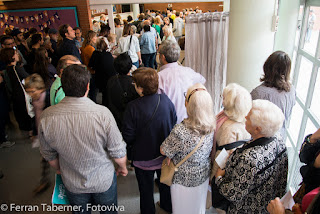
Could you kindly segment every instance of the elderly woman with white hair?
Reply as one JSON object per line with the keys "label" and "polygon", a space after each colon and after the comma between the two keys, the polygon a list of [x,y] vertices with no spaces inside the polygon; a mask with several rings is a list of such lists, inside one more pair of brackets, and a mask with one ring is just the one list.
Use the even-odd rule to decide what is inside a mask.
{"label": "elderly woman with white hair", "polygon": [[184,119],[182,123],[175,125],[170,134],[162,144],[161,147],[161,153],[173,161],[175,165],[183,159],[199,144],[199,146],[189,159],[187,159],[182,165],[178,167],[178,171],[174,175],[171,187],[172,213],[177,214],[204,214],[206,209],[206,202],[207,190],[209,182],[211,164],[210,163],[210,154],[212,146],[213,134],[215,127],[215,116],[213,110],[213,103],[210,95],[202,84],[198,83],[189,88],[187,92],[185,102],[188,118]]}
{"label": "elderly woman with white hair", "polygon": [[[245,117],[249,112],[252,106],[252,101],[250,93],[246,89],[236,83],[232,83],[227,85],[222,94],[223,98],[223,105],[224,109],[216,117],[217,121],[216,130],[213,143],[212,155],[213,161],[220,153],[222,149],[225,149],[231,151],[242,145],[240,140],[251,139],[250,134],[246,131],[245,126]],[[215,161],[212,169],[211,178],[214,176],[217,170],[218,166]]]}
{"label": "elderly woman with white hair", "polygon": [[218,168],[215,181],[220,193],[230,202],[228,213],[268,213],[266,209],[269,202],[277,196],[285,194],[286,190],[288,167],[288,162],[287,149],[278,132],[282,126],[284,119],[284,115],[279,107],[267,100],[254,100],[252,104],[252,108],[247,116],[245,125],[246,129],[251,135],[252,139],[236,150],[232,153],[227,162],[225,170]]}

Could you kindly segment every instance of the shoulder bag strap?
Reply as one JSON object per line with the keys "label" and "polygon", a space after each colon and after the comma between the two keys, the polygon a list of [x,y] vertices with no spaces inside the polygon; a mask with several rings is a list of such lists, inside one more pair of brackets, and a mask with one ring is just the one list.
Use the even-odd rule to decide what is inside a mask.
{"label": "shoulder bag strap", "polygon": [[129,45],[127,53],[128,52],[129,52],[131,46],[132,36],[131,34]]}
{"label": "shoulder bag strap", "polygon": [[153,119],[155,115],[155,113],[156,113],[160,103],[160,93],[159,95],[158,102],[156,107],[152,115],[152,116],[148,122],[147,121],[146,127],[148,127]]}
{"label": "shoulder bag strap", "polygon": [[193,150],[182,160],[174,167],[177,168],[181,165],[188,159],[193,155],[200,146],[202,143],[205,137],[205,135],[203,135],[200,140],[199,142]]}

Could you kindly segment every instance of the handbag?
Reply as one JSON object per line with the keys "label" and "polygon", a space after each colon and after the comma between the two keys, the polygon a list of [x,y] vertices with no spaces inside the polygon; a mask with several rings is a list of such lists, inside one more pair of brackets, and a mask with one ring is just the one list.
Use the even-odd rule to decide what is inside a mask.
{"label": "handbag", "polygon": [[170,161],[169,166],[167,163],[167,157],[164,161],[163,159],[161,170],[160,182],[169,186],[173,185],[172,184],[173,177],[175,172],[178,171],[178,167],[183,164],[186,160],[192,156],[195,151],[199,148],[203,141],[205,136],[202,136],[199,142],[193,150],[182,160],[176,165],[174,165],[173,161]]}
{"label": "handbag", "polygon": [[34,114],[32,103],[31,105],[32,100],[31,96],[25,91],[24,87],[21,82],[19,77],[15,68],[15,65],[13,68],[15,72],[17,78],[23,91],[25,97],[26,109],[28,114],[32,119],[35,115],[35,112]]}

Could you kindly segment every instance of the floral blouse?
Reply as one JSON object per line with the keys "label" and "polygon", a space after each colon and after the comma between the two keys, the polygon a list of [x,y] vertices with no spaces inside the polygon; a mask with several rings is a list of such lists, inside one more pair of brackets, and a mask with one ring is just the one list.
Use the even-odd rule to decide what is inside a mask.
{"label": "floral blouse", "polygon": [[[175,172],[173,179],[173,184],[179,184],[188,187],[195,187],[200,185],[208,179],[210,175],[211,163],[210,155],[212,147],[213,141],[213,133],[209,133],[211,134],[206,135],[202,143],[195,153],[179,167],[177,172]],[[165,155],[171,159],[175,165],[177,164],[194,149],[199,142],[202,136],[189,128],[182,122],[182,123],[175,125],[170,134],[161,145],[161,148]]]}
{"label": "floral blouse", "polygon": [[270,201],[277,197],[282,197],[286,191],[288,168],[288,159],[286,146],[279,135],[272,138],[260,138],[252,142],[248,142],[234,152],[232,154],[228,160],[226,166],[225,176],[221,178],[216,182],[219,188],[219,192],[227,199],[231,202],[228,213],[250,213],[254,214],[263,213],[268,214],[266,207]]}

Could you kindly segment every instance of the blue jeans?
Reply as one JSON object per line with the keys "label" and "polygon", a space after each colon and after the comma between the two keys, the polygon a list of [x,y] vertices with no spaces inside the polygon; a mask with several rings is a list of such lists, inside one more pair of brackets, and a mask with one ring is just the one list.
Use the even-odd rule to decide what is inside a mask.
{"label": "blue jeans", "polygon": [[153,54],[141,54],[143,65],[144,63],[144,67],[147,67],[154,68],[154,64],[156,53],[151,53]]}
{"label": "blue jeans", "polygon": [[138,61],[131,63],[134,65],[138,68],[139,68],[139,59]]}
{"label": "blue jeans", "polygon": [[[114,207],[117,206],[117,187],[116,174],[114,173],[112,184],[108,190],[104,192],[100,193],[85,193],[79,194],[73,193],[69,191],[66,188],[66,194],[69,200],[71,206],[81,206],[82,210],[83,211],[75,212],[73,211],[74,214],[90,214],[91,212],[90,206],[91,208],[95,205]],[[108,213],[117,213],[116,209],[112,210],[114,211],[100,211],[101,214]],[[87,204],[92,204],[90,205]]]}

